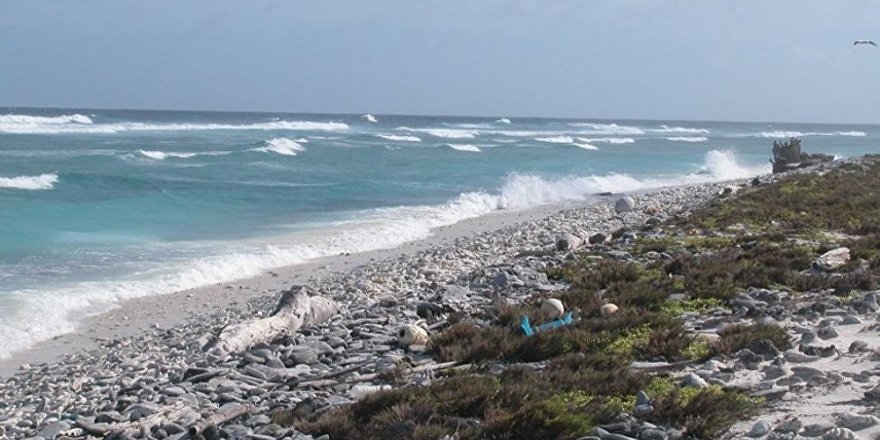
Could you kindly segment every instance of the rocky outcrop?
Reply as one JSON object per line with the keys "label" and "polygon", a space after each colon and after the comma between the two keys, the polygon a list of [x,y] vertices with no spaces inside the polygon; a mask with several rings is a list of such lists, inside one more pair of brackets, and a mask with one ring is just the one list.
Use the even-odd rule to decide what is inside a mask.
{"label": "rocky outcrop", "polygon": [[774,141],[773,146],[773,158],[771,162],[773,165],[773,174],[816,165],[822,163],[834,161],[834,157],[826,154],[812,154],[801,152],[801,140],[797,138],[793,137],[786,141]]}

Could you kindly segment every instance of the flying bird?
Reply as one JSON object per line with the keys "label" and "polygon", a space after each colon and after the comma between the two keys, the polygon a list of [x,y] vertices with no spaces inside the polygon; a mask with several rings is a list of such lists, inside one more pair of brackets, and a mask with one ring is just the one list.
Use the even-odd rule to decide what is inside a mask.
{"label": "flying bird", "polygon": [[877,46],[877,45],[874,41],[870,40],[857,40],[853,42],[854,47],[856,45],[862,45],[866,44],[868,45]]}

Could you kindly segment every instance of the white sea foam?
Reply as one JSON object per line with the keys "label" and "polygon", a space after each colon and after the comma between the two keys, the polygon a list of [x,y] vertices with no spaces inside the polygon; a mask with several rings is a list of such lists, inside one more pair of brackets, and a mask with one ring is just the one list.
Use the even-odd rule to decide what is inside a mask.
{"label": "white sea foam", "polygon": [[251,149],[253,151],[270,153],[274,153],[289,156],[296,156],[298,152],[305,151],[305,148],[297,142],[287,138],[280,137],[278,138],[274,138],[264,141],[264,146]]}
{"label": "white sea foam", "polygon": [[76,319],[85,315],[102,312],[124,299],[169,293],[253,276],[275,267],[301,263],[312,259],[348,252],[355,252],[394,247],[409,241],[428,237],[434,228],[485,215],[500,209],[517,210],[555,203],[583,200],[601,191],[624,192],[685,183],[695,183],[744,177],[770,171],[768,166],[752,168],[738,164],[733,152],[711,151],[706,156],[701,173],[667,178],[637,178],[621,174],[564,178],[554,180],[532,175],[511,174],[497,192],[467,192],[441,205],[395,207],[372,210],[352,215],[353,220],[342,222],[307,239],[297,236],[273,246],[248,244],[235,245],[228,243],[211,248],[212,256],[151,268],[141,273],[112,281],[97,281],[35,290],[11,292],[3,298],[10,312],[0,323],[0,357],[75,329]]}
{"label": "white sea foam", "polygon": [[79,114],[64,115],[52,117],[11,114],[0,115],[0,128],[6,124],[13,125],[50,125],[73,124],[92,124],[93,122],[91,118],[87,116]]}
{"label": "white sea foam", "polygon": [[482,152],[478,146],[470,144],[444,144],[453,149],[458,151],[469,152]]}
{"label": "white sea foam", "polygon": [[476,137],[478,133],[476,130],[452,129],[426,128],[397,127],[397,130],[411,132],[426,133],[432,136],[436,137],[452,139],[468,139]]}
{"label": "white sea foam", "polygon": [[676,142],[680,142],[699,143],[708,141],[708,137],[700,137],[697,136],[693,137],[668,137],[664,139]]}
{"label": "white sea foam", "polygon": [[367,122],[373,123],[377,123],[378,121],[376,117],[371,114],[365,114],[360,117]]}
{"label": "white sea foam", "polygon": [[548,137],[541,137],[534,139],[541,142],[559,144],[572,144],[575,140],[570,136],[552,136]]}
{"label": "white sea foam", "polygon": [[501,124],[511,124],[511,120],[507,118],[501,118],[497,120],[494,122]]}
{"label": "white sea foam", "polygon": [[807,137],[808,136],[835,136],[862,137],[866,136],[866,133],[862,131],[849,131],[827,132],[805,132],[785,130],[776,130],[774,131],[767,131],[759,133],[743,135],[737,135],[737,137],[750,137],[773,138]]}
{"label": "white sea foam", "polygon": [[630,144],[635,143],[635,139],[627,137],[606,137],[602,138],[578,138],[579,141],[590,143],[597,143],[620,144]]}
{"label": "white sea foam", "polygon": [[34,190],[46,190],[54,188],[54,184],[58,182],[58,178],[57,174],[47,173],[42,175],[32,176],[0,177],[0,189]]}
{"label": "white sea foam", "polygon": [[753,136],[759,137],[768,138],[781,138],[800,137],[804,136],[804,133],[796,131],[791,131],[777,130],[775,131],[763,132]]}
{"label": "white sea foam", "polygon": [[199,155],[196,153],[168,152],[146,150],[136,150],[139,154],[148,158],[156,160],[163,160],[170,157],[173,158],[188,158],[193,157]]}
{"label": "white sea foam", "polygon": [[588,143],[572,143],[572,145],[574,145],[580,148],[587,150],[598,150],[598,147]]}
{"label": "white sea foam", "polygon": [[623,126],[612,123],[613,124],[587,123],[571,123],[568,125],[575,127],[583,127],[590,128],[593,130],[583,131],[579,131],[579,134],[602,135],[640,135],[645,134],[644,130],[638,127],[630,126]]}
{"label": "white sea foam", "polygon": [[421,142],[421,139],[419,137],[410,135],[404,135],[382,134],[378,134],[377,137],[388,140],[392,141],[403,142]]}
{"label": "white sea foam", "polygon": [[654,133],[673,133],[696,134],[710,134],[710,131],[706,129],[693,128],[685,127],[670,127],[666,125],[661,125],[661,128],[657,129],[646,129],[646,131]]}
{"label": "white sea foam", "polygon": [[280,130],[303,131],[342,131],[350,129],[347,124],[338,122],[297,121],[286,121],[278,120],[260,123],[244,124],[165,123],[123,122],[118,123],[94,124],[91,119],[86,116],[77,114],[49,118],[24,115],[6,115],[0,116],[0,132],[16,134],[41,134],[114,133],[130,131],[193,131],[216,130]]}

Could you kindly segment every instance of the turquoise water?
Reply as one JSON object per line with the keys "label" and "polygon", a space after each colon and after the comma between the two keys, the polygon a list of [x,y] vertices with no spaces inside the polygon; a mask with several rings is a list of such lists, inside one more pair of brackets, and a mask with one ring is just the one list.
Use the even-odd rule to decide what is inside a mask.
{"label": "turquoise water", "polygon": [[0,347],[0,356],[74,328],[73,316],[97,312],[125,298],[158,294],[254,275],[270,268],[328,255],[388,247],[428,236],[432,228],[503,209],[521,209],[562,201],[581,200],[596,192],[633,190],[664,185],[744,177],[767,171],[771,140],[793,135],[802,136],[806,150],[848,156],[878,151],[880,126],[659,121],[613,121],[439,117],[178,112],[0,109],[0,340],[12,341]]}

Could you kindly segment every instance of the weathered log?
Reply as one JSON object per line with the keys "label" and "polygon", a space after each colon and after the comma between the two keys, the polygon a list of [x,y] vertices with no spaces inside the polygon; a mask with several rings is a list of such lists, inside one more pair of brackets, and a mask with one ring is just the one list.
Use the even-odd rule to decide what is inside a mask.
{"label": "weathered log", "polygon": [[245,404],[238,404],[225,409],[223,408],[216,413],[197,423],[189,428],[188,432],[191,438],[195,438],[207,430],[212,430],[219,427],[223,424],[241,416],[249,413],[254,410],[254,406]]}
{"label": "weathered log", "polygon": [[338,306],[336,302],[323,297],[311,297],[303,290],[294,291],[290,290],[284,293],[274,313],[269,317],[228,326],[222,330],[216,341],[207,347],[209,351],[219,355],[243,351],[260,342],[269,342],[279,337],[289,335],[294,333],[304,326],[321,323],[328,320],[338,312]]}

